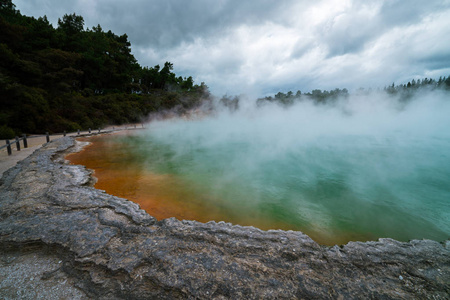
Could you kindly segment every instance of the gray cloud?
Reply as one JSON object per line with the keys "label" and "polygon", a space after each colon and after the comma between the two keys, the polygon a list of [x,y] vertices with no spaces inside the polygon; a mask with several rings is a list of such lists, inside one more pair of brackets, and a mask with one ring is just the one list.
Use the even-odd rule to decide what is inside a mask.
{"label": "gray cloud", "polygon": [[450,74],[450,62],[448,58],[450,43],[445,37],[450,36],[450,0],[377,1],[337,0],[305,1],[286,0],[282,1],[199,0],[189,1],[176,0],[160,1],[131,0],[127,1],[93,0],[60,1],[56,0],[15,0],[17,7],[23,14],[37,16],[46,15],[56,27],[57,19],[67,13],[76,13],[83,16],[88,28],[100,24],[104,30],[111,30],[118,34],[127,33],[132,44],[132,50],[141,65],[151,66],[169,61],[174,63],[176,73],[183,76],[193,75],[195,82],[205,81],[216,94],[231,94],[248,93],[258,95],[280,91],[342,88],[381,87],[394,81],[398,83],[417,77],[446,76]]}

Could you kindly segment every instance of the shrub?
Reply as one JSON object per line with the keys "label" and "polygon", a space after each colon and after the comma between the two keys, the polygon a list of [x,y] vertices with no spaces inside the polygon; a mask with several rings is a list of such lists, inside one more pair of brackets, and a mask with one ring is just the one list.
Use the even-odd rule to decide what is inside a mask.
{"label": "shrub", "polygon": [[0,126],[0,139],[11,139],[15,137],[15,133],[13,129],[5,125],[1,125],[3,126]]}

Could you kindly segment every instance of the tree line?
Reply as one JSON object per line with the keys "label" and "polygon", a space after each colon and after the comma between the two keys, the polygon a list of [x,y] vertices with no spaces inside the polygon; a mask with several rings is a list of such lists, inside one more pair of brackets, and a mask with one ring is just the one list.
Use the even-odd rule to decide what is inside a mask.
{"label": "tree line", "polygon": [[83,17],[75,14],[67,14],[58,20],[58,25],[55,29],[49,22],[46,16],[37,18],[22,15],[11,0],[0,0],[0,138],[7,138],[24,133],[58,132],[100,127],[109,124],[121,124],[129,122],[138,122],[149,113],[170,109],[186,110],[194,107],[210,97],[208,87],[203,83],[196,85],[191,76],[184,78],[173,73],[173,63],[165,62],[163,66],[141,67],[131,52],[131,45],[126,34],[117,35],[110,31],[105,32],[100,25],[85,29]]}
{"label": "tree line", "polygon": [[[287,92],[288,93],[279,92],[273,96],[269,96],[258,98],[256,102],[258,106],[261,106],[268,103],[275,103],[287,107],[293,105],[296,101],[307,100],[312,101],[317,104],[328,104],[341,98],[345,98],[349,96],[349,92],[346,88],[342,89],[337,88],[329,91],[316,89],[306,93],[302,93],[299,89],[295,94],[291,91]],[[396,85],[394,84],[384,87],[383,91],[389,95],[396,96],[401,101],[408,101],[416,92],[427,90],[435,90],[437,89],[450,91],[450,77],[441,76],[438,80],[428,78],[413,80],[405,84]],[[223,105],[227,107],[231,110],[236,110],[239,105],[239,97],[224,96],[220,101]],[[371,89],[358,88],[355,92],[355,94],[369,94],[375,91]]]}
{"label": "tree line", "polygon": [[266,103],[275,103],[279,104],[283,106],[289,106],[295,103],[294,102],[305,98],[310,99],[318,103],[324,103],[329,101],[338,99],[340,97],[346,97],[350,94],[346,88],[342,89],[337,88],[329,91],[325,90],[315,89],[309,92],[303,94],[299,89],[295,94],[291,91],[287,92],[288,93],[279,92],[273,96],[265,96],[267,97],[257,99],[257,105],[260,106]]}
{"label": "tree line", "polygon": [[[289,90],[287,93],[279,92],[271,96],[267,96],[256,99],[256,105],[260,107],[270,103],[274,103],[286,107],[292,106],[294,104],[299,101],[311,101],[316,104],[329,104],[346,97],[350,96],[349,91],[345,88],[341,89],[337,88],[329,91],[325,90],[315,89],[309,92],[303,93],[298,89],[295,93]],[[405,84],[396,85],[394,83],[381,89],[376,89],[377,93],[382,91],[387,94],[395,97],[401,101],[408,101],[415,93],[426,90],[428,91],[437,89],[441,90],[450,91],[450,76],[446,77],[441,77],[437,79],[426,78],[422,79],[414,79]],[[235,96],[225,95],[219,100],[219,104],[231,111],[235,111],[239,109],[240,96]],[[356,95],[367,95],[372,93],[375,91],[371,89],[358,88],[355,92]]]}

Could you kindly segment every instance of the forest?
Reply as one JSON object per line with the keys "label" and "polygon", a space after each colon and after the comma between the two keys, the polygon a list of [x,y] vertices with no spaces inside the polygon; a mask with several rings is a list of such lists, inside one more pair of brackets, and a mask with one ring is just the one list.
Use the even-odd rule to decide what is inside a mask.
{"label": "forest", "polygon": [[[325,104],[331,104],[339,99],[345,98],[350,95],[349,91],[345,88],[342,89],[336,88],[330,91],[326,90],[315,89],[309,92],[303,93],[299,90],[295,92],[289,91],[285,93],[281,91],[272,96],[268,96],[256,99],[256,106],[259,107],[272,103],[285,107],[289,107],[295,104],[296,102],[305,100],[310,101],[318,105]],[[360,88],[353,93],[356,95],[367,95],[376,92],[383,92],[388,95],[393,96],[398,100],[403,101],[407,101],[418,92],[423,91],[441,90],[450,91],[450,76],[446,77],[441,76],[438,80],[426,78],[422,79],[414,79],[405,84],[401,84],[397,85],[393,84],[377,90]],[[233,96],[225,95],[218,101],[222,106],[227,108],[231,112],[235,111],[239,109],[239,104],[241,100],[241,96]]]}
{"label": "forest", "polygon": [[184,78],[173,73],[173,63],[165,62],[163,66],[141,67],[131,52],[131,45],[126,34],[119,36],[110,31],[105,32],[100,25],[85,29],[83,17],[75,14],[67,14],[58,20],[58,25],[55,29],[45,16],[37,18],[22,15],[10,0],[0,0],[0,138],[8,138],[25,133],[59,132],[101,127],[108,124],[120,124],[140,121],[151,112],[172,109],[181,112],[194,107],[211,97],[208,88],[203,82],[199,85],[195,84],[191,76]]}
{"label": "forest", "polygon": [[[295,94],[291,91],[287,92],[288,93],[279,92],[273,96],[268,96],[257,99],[257,105],[260,106],[269,103],[276,103],[283,106],[289,106],[293,104],[297,101],[307,99],[313,101],[317,104],[326,104],[335,101],[340,98],[349,96],[349,93],[347,89],[339,89],[338,88],[329,91],[316,89],[303,94],[299,89]],[[385,87],[382,91],[389,95],[395,96],[401,101],[407,101],[415,94],[420,91],[428,90],[429,91],[439,89],[450,91],[450,76],[448,77],[441,77],[437,79],[426,78],[422,79],[412,80],[405,84],[395,85],[395,83]],[[236,98],[224,97],[221,101],[227,106],[233,109],[238,106],[239,99],[235,97]],[[369,89],[361,88],[355,91],[355,94],[369,94],[376,91]],[[382,90],[376,90],[379,92]]]}

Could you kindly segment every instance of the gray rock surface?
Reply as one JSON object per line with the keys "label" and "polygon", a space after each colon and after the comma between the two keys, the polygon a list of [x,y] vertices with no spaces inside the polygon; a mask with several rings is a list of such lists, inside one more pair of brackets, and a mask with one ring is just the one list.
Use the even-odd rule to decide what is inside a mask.
{"label": "gray rock surface", "polygon": [[[450,241],[440,243],[429,240],[414,240],[407,243],[385,238],[375,242],[351,242],[342,246],[327,247],[319,245],[301,232],[274,230],[264,231],[251,227],[234,226],[228,223],[181,221],[172,218],[158,221],[130,201],[109,195],[90,186],[91,173],[82,166],[67,165],[63,157],[75,144],[73,138],[67,137],[49,143],[5,173],[0,182],[0,271],[9,270],[7,274],[0,274],[0,296],[13,298],[20,293],[24,299],[45,298],[54,295],[58,298],[133,299],[157,298],[162,299],[315,299],[341,299],[364,298],[387,299],[450,299]],[[40,289],[32,289],[22,280],[11,286],[13,268],[21,279],[21,268],[27,269]],[[31,268],[32,261],[43,268]],[[58,291],[50,288],[63,283]]]}

